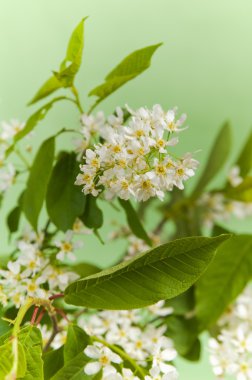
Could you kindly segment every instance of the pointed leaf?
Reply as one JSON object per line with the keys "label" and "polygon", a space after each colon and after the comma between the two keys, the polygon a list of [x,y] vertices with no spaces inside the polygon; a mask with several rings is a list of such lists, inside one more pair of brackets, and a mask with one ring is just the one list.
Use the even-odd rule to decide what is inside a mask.
{"label": "pointed leaf", "polygon": [[41,146],[34,160],[27,183],[22,204],[22,208],[25,215],[35,230],[37,230],[38,219],[44,201],[49,180],[52,168],[54,158],[55,142],[55,138],[51,137],[45,141]]}
{"label": "pointed leaf", "polygon": [[64,87],[63,86],[63,84],[54,76],[52,76],[44,83],[35,95],[28,105],[31,105],[44,98],[48,96],[60,88]]}
{"label": "pointed leaf", "polygon": [[76,273],[81,277],[86,277],[96,273],[100,271],[101,269],[91,264],[87,263],[79,262],[81,263],[79,263],[75,265],[71,265],[70,269]]}
{"label": "pointed leaf", "polygon": [[[165,319],[167,326],[167,330],[165,334],[171,338],[174,342],[174,346],[179,354],[184,357],[191,352],[198,338],[198,326],[196,318],[187,318],[187,319],[183,316],[179,316],[171,315]],[[199,358],[195,359],[198,360]]]}
{"label": "pointed leaf", "polygon": [[81,192],[79,187],[74,184],[76,178],[79,170],[79,165],[76,159],[76,154],[64,152],[59,158],[52,172],[47,191],[46,198],[46,203],[48,214],[51,220],[60,230],[65,231],[72,228],[76,218],[82,214],[84,210],[86,201],[85,195]]}
{"label": "pointed leaf", "polygon": [[74,30],[69,41],[66,56],[61,65],[59,72],[55,72],[53,76],[48,79],[41,87],[30,102],[29,105],[33,104],[42,99],[50,95],[57,90],[63,87],[67,87],[72,85],[74,77],[78,71],[81,64],[82,54],[84,42],[83,34],[84,28],[84,18]]}
{"label": "pointed leaf", "polygon": [[66,99],[63,95],[62,97],[55,98],[48,103],[43,106],[37,111],[33,114],[30,117],[27,121],[25,126],[25,128],[15,135],[13,144],[6,150],[6,156],[8,156],[13,150],[15,145],[18,141],[22,139],[28,134],[33,131],[33,130],[39,122],[39,121],[43,120],[48,112],[56,102]]}
{"label": "pointed leaf", "polygon": [[251,132],[242,150],[236,163],[240,168],[240,174],[243,178],[244,177],[251,171],[252,167],[252,132]]}
{"label": "pointed leaf", "polygon": [[23,346],[19,343],[17,343],[17,354],[18,355],[14,356],[13,349],[14,340],[9,341],[0,347],[0,379],[4,379],[11,378],[15,379],[18,377],[23,378],[25,375],[27,367],[26,366],[26,360]]}
{"label": "pointed leaf", "polygon": [[63,356],[64,350],[64,346],[61,346],[59,349],[53,350],[45,354],[43,358],[44,364],[44,380],[49,380],[63,367],[64,363],[64,354]]}
{"label": "pointed leaf", "polygon": [[79,70],[81,63],[82,59],[82,55],[84,44],[84,22],[86,18],[84,18],[77,26],[74,30],[71,36],[68,46],[66,56],[64,60],[61,65],[60,72],[54,72],[54,74],[63,86],[66,87],[72,86],[73,82],[75,76]]}
{"label": "pointed leaf", "polygon": [[216,248],[230,236],[222,235],[215,238],[193,237],[176,240],[153,249],[145,253],[139,254],[135,258],[93,275],[70,284],[65,291],[65,301],[70,304],[84,306],[92,308],[111,309],[127,309],[138,308],[153,304],[160,300],[174,297],[188,289],[200,276],[204,272],[214,256]]}
{"label": "pointed leaf", "polygon": [[64,348],[64,358],[65,364],[74,358],[85,349],[88,344],[90,344],[90,337],[85,333],[83,329],[82,329],[76,325],[69,325],[67,335],[67,339]]}
{"label": "pointed leaf", "polygon": [[42,339],[40,330],[32,325],[28,325],[22,329],[18,335],[19,342],[21,343],[24,349],[25,359],[26,357],[27,368],[24,377],[21,378],[24,380],[44,380],[43,372],[42,349]]}
{"label": "pointed leaf", "polygon": [[144,240],[149,246],[153,246],[151,240],[147,234],[137,214],[137,213],[130,202],[131,201],[127,201],[120,199],[118,199],[120,203],[126,214],[128,224],[133,234],[138,237],[138,238]]}
{"label": "pointed leaf", "polygon": [[105,83],[93,89],[89,94],[89,96],[97,96],[100,102],[101,101],[120,87],[127,82],[133,79],[144,71],[150,66],[152,55],[154,54],[158,47],[162,45],[162,43],[150,46],[138,50],[129,55],[122,61],[109,73],[105,79]]}
{"label": "pointed leaf", "polygon": [[103,214],[100,208],[98,207],[97,202],[97,198],[92,196],[93,195],[87,195],[86,198],[86,204],[84,212],[80,217],[80,218],[85,225],[89,228],[96,230],[100,228],[102,226],[103,222]]}
{"label": "pointed leaf", "polygon": [[215,258],[205,273],[196,285],[196,312],[200,325],[200,329],[202,330],[214,324],[228,306],[240,293],[251,278],[252,268],[252,235],[241,235],[239,236],[234,236],[228,241],[218,248],[216,257]]}
{"label": "pointed leaf", "polygon": [[51,379],[52,380],[81,380],[86,378],[85,374],[84,373],[84,367],[90,359],[86,357],[83,353],[80,353],[74,358],[65,364]]}
{"label": "pointed leaf", "polygon": [[210,153],[206,165],[197,185],[193,193],[195,195],[200,194],[221,169],[225,163],[228,157],[230,151],[231,145],[231,129],[229,123],[225,123],[217,136]]}
{"label": "pointed leaf", "polygon": [[7,218],[7,225],[10,232],[11,233],[13,233],[17,231],[18,230],[19,222],[21,214],[21,210],[20,206],[16,206],[9,214]]}

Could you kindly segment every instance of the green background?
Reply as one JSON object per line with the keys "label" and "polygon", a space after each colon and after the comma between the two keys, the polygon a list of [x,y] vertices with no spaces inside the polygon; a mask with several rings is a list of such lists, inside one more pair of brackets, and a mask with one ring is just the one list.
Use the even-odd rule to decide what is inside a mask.
{"label": "green background", "polygon": [[[207,153],[220,125],[228,118],[232,123],[234,138],[233,158],[237,153],[241,142],[245,140],[250,129],[252,118],[251,96],[252,92],[252,1],[245,0],[87,0],[0,0],[0,121],[14,117],[24,120],[37,106],[33,106],[29,109],[26,105],[43,81],[49,77],[51,70],[56,69],[64,55],[67,42],[71,31],[83,16],[90,16],[86,23],[85,36],[85,49],[82,69],[76,83],[84,105],[88,106],[91,102],[86,96],[87,92],[102,81],[105,75],[127,54],[138,48],[163,41],[164,44],[155,55],[151,69],[121,89],[103,103],[102,108],[107,112],[112,112],[116,105],[123,105],[127,103],[133,107],[158,103],[167,108],[178,106],[181,111],[187,113],[190,129],[181,136],[181,150],[195,151],[202,149],[196,156],[203,164]],[[69,104],[64,104],[55,108],[45,122],[41,123],[34,139],[34,151],[44,136],[51,134],[64,126],[75,127],[78,123],[78,115]],[[90,257],[90,252],[94,255],[92,261],[102,264],[113,261],[118,251],[123,249],[121,243],[111,246],[101,247],[94,237],[88,237],[84,257]],[[202,363],[195,365],[179,362],[181,380],[209,380],[214,378],[205,357]],[[17,191],[12,190],[1,210],[0,231],[1,254],[9,250],[6,230],[3,218],[8,209],[16,201]],[[251,223],[241,224],[233,221],[231,227],[244,231],[251,232]],[[107,224],[104,234],[112,228]]]}

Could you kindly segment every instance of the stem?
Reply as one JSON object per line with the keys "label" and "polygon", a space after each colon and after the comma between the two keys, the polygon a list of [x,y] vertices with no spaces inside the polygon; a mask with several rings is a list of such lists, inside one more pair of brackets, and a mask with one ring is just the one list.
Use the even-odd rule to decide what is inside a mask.
{"label": "stem", "polygon": [[24,318],[25,314],[26,314],[30,307],[37,303],[36,301],[35,303],[35,299],[28,299],[26,303],[20,308],[16,318],[15,321],[12,334],[14,338],[15,337],[16,338],[20,330],[20,327]]}
{"label": "stem", "polygon": [[39,309],[39,306],[36,306],[34,309],[30,323],[33,324],[35,324],[36,317],[38,313]]}
{"label": "stem", "polygon": [[64,297],[64,293],[60,293],[53,295],[49,297],[49,299],[50,301],[55,299]]}
{"label": "stem", "polygon": [[35,323],[36,326],[40,323],[46,311],[44,308],[40,313]]}
{"label": "stem", "polygon": [[146,375],[144,369],[139,366],[134,359],[133,359],[121,349],[118,347],[114,345],[110,344],[104,340],[94,336],[92,336],[92,340],[103,344],[105,346],[109,348],[113,351],[120,355],[123,359],[129,362],[135,369],[141,377],[143,380]]}
{"label": "stem", "polygon": [[58,314],[64,319],[68,322],[70,322],[67,316],[62,309],[56,308],[55,309],[56,313]]}
{"label": "stem", "polygon": [[49,349],[51,344],[58,333],[59,333],[60,329],[58,328],[57,319],[55,315],[51,315],[51,318],[53,330],[51,335],[45,346],[43,350],[43,352],[45,352]]}
{"label": "stem", "polygon": [[22,154],[17,148],[14,150],[17,155],[21,160],[24,164],[25,166],[28,170],[30,169],[30,165],[29,163],[23,154]]}
{"label": "stem", "polygon": [[71,88],[71,90],[73,94],[75,97],[75,102],[79,110],[83,115],[84,111],[81,105],[79,95],[77,90],[75,86],[73,85]]}
{"label": "stem", "polygon": [[99,100],[95,100],[97,101],[92,105],[88,111],[88,113],[86,114],[90,115],[91,113],[97,106],[101,101],[101,99],[97,99]]}

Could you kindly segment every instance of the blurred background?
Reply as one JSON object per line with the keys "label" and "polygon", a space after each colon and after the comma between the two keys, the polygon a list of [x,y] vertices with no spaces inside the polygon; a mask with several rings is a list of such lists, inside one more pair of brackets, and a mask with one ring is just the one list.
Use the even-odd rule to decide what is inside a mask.
{"label": "blurred background", "polygon": [[[106,74],[126,55],[139,48],[160,42],[165,42],[154,56],[151,68],[134,81],[130,82],[104,102],[101,107],[107,113],[112,113],[116,106],[127,104],[134,108],[144,105],[149,106],[159,102],[166,109],[177,105],[181,111],[187,113],[190,129],[181,136],[181,151],[192,151],[202,150],[196,154],[202,168],[211,144],[221,124],[227,119],[231,121],[233,129],[233,158],[238,154],[240,144],[244,142],[251,128],[252,118],[251,100],[252,96],[252,2],[248,0],[213,0],[209,1],[193,0],[47,0],[0,0],[0,120],[8,120],[14,118],[25,120],[39,105],[29,107],[25,106],[40,86],[58,66],[64,56],[68,39],[75,25],[85,16],[89,16],[85,26],[85,47],[82,67],[76,82],[84,108],[90,104],[87,94],[89,90],[102,82]],[[63,127],[77,127],[79,115],[71,106],[65,103],[55,107],[46,119],[39,126],[33,141],[34,152],[44,136],[51,135]],[[121,243],[101,247],[100,243],[92,236],[88,236],[83,258],[93,256],[91,261],[103,266],[113,261],[123,248]],[[194,365],[180,360],[178,364],[182,380],[210,380],[214,378],[207,360],[207,353],[205,348],[202,362]],[[10,249],[4,218],[7,211],[15,205],[18,192],[14,189],[9,195],[0,212],[0,254],[7,253]],[[234,221],[230,227],[238,231],[251,232],[252,221],[240,224]],[[111,230],[111,224],[107,221],[102,232],[104,236]],[[111,209],[109,214],[116,219],[116,213]]]}

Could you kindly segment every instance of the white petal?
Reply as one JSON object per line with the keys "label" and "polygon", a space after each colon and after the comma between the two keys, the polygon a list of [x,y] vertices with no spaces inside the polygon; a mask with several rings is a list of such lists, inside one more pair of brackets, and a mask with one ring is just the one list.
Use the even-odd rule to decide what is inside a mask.
{"label": "white petal", "polygon": [[98,359],[100,356],[101,355],[99,349],[97,347],[90,345],[89,345],[85,348],[84,352],[87,356],[94,359]]}
{"label": "white petal", "polygon": [[93,375],[99,372],[101,368],[101,364],[98,362],[91,362],[87,364],[84,368],[84,372],[88,375]]}

